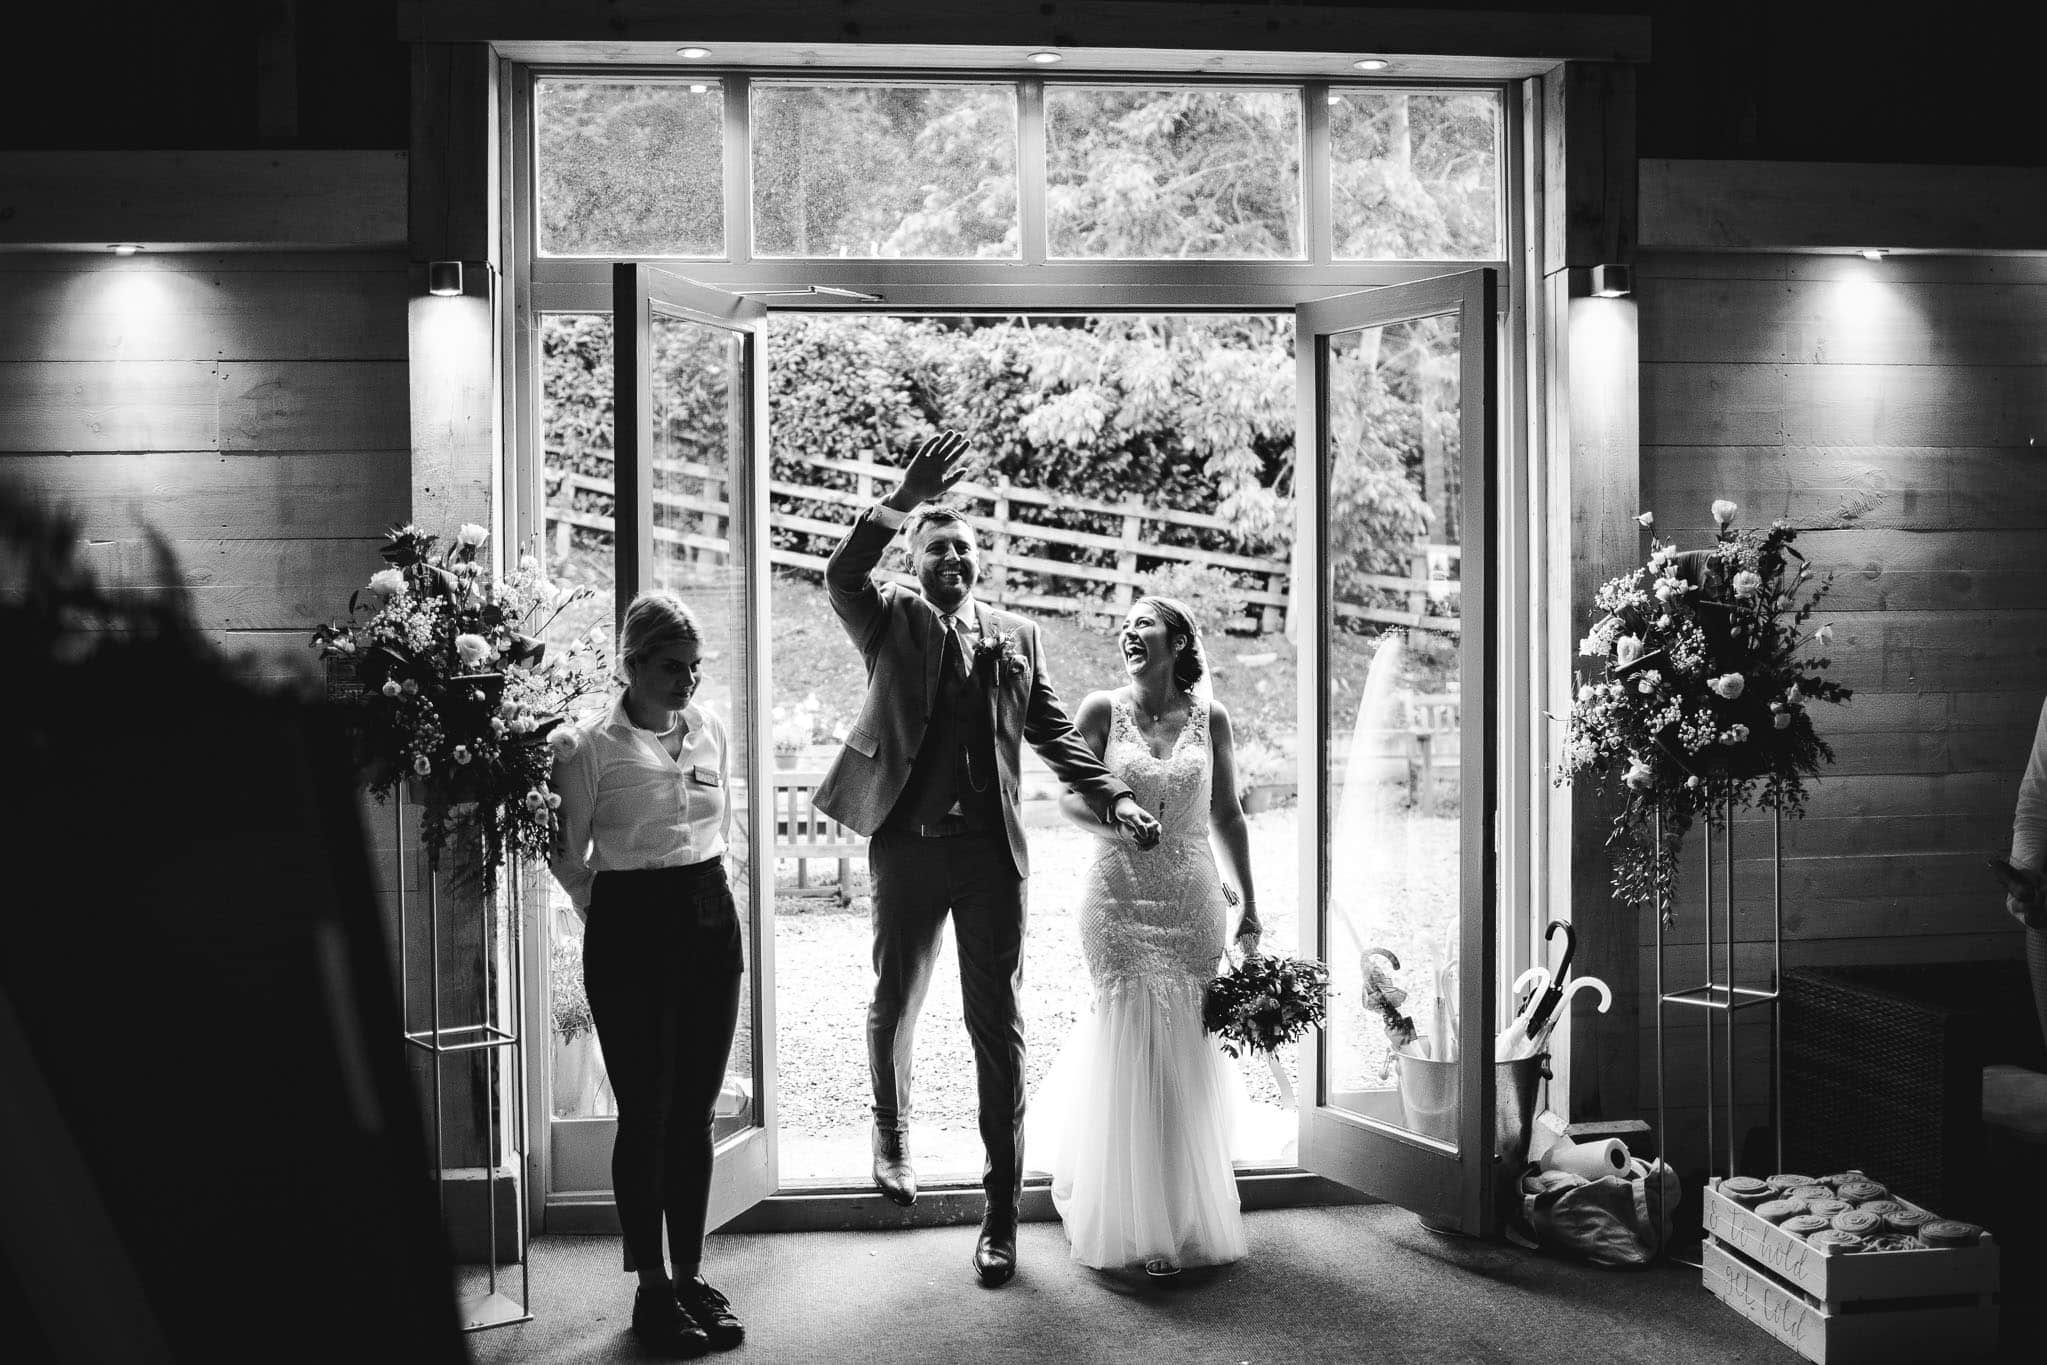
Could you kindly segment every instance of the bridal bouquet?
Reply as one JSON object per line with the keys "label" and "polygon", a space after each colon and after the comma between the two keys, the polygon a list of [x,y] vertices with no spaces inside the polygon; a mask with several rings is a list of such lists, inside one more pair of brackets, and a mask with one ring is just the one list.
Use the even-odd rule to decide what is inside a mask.
{"label": "bridal bouquet", "polygon": [[1203,1030],[1218,1035],[1223,1050],[1234,1059],[1244,1050],[1270,1054],[1326,1020],[1329,972],[1319,961],[1275,955],[1253,955],[1209,983],[1203,1002]]}
{"label": "bridal bouquet", "polygon": [[1733,527],[1734,503],[1716,500],[1711,510],[1720,529],[1713,549],[1687,552],[1653,539],[1645,566],[1606,582],[1594,597],[1600,615],[1579,647],[1595,663],[1573,700],[1558,783],[1589,774],[1618,784],[1625,802],[1613,826],[1614,890],[1627,903],[1657,902],[1670,915],[1678,846],[1699,812],[1711,819],[1725,806],[1774,804],[1786,814],[1802,815],[1806,779],[1833,756],[1807,715],[1811,702],[1846,702],[1852,692],[1822,675],[1832,661],[1803,651],[1831,640],[1831,625],[1806,630],[1807,620],[1830,587],[1831,574],[1818,579],[1793,544],[1797,532],[1780,519],[1763,532]]}
{"label": "bridal bouquet", "polygon": [[316,627],[311,643],[329,665],[331,698],[346,710],[369,789],[381,802],[402,781],[412,781],[422,800],[422,843],[436,863],[453,828],[474,819],[481,827],[485,892],[494,890],[496,870],[507,858],[538,859],[548,855],[558,800],[549,789],[552,759],[546,735],[576,701],[605,687],[601,646],[592,633],[578,638],[552,660],[538,638],[564,609],[592,590],[556,588],[529,556],[504,578],[489,578],[477,557],[488,535],[480,525],[466,524],[437,556],[435,538],[410,525],[395,527],[381,553],[388,565],[350,598],[348,619]]}

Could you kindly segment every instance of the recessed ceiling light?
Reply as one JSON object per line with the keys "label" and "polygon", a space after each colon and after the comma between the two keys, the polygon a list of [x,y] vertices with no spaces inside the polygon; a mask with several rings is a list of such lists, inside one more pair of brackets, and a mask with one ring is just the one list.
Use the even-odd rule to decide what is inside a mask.
{"label": "recessed ceiling light", "polygon": [[1390,63],[1387,59],[1374,57],[1367,57],[1351,63],[1356,70],[1373,71],[1383,70],[1389,67]]}
{"label": "recessed ceiling light", "polygon": [[692,60],[700,60],[710,55],[710,49],[698,46],[686,46],[677,49],[677,55]]}
{"label": "recessed ceiling light", "polygon": [[691,94],[703,94],[707,93],[709,88],[706,84],[700,83],[692,83],[688,88]]}
{"label": "recessed ceiling light", "polygon": [[1870,248],[1861,250],[1861,254],[1866,260],[1873,261],[1879,261],[1884,258],[1885,252],[1881,249]]}
{"label": "recessed ceiling light", "polygon": [[118,256],[131,256],[135,254],[141,249],[138,244],[130,243],[116,243],[109,246]]}
{"label": "recessed ceiling light", "polygon": [[1055,64],[1063,61],[1063,54],[1053,51],[1036,51],[1027,55],[1026,60],[1034,64],[1045,65]]}

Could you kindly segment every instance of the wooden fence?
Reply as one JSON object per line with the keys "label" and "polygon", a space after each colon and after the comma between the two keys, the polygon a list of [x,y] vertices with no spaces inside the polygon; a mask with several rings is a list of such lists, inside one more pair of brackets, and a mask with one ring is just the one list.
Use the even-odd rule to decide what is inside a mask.
{"label": "wooden fence", "polygon": [[[1233,574],[1231,591],[1265,634],[1284,629],[1290,605],[1291,564],[1285,561],[1162,543],[1146,535],[1147,526],[1232,530],[1233,522],[1215,515],[1153,507],[1133,498],[1114,503],[1014,485],[1004,477],[991,484],[961,482],[951,491],[954,497],[974,504],[987,529],[980,594],[994,604],[1068,614],[1111,613],[1119,618],[1138,594],[1141,575],[1162,562],[1188,563]],[[1337,615],[1456,635],[1460,620],[1439,613],[1434,605],[1460,589],[1449,568],[1460,556],[1457,545],[1412,545],[1409,576],[1357,575],[1364,585],[1406,595],[1405,609],[1338,601]],[[807,467],[854,477],[853,489],[771,479],[770,529],[837,538],[847,523],[798,514],[774,504],[797,498],[864,509],[900,477],[900,469],[871,462],[801,457]],[[730,554],[725,528],[731,513],[727,497],[656,490],[656,539],[710,554]],[[557,561],[567,557],[576,526],[612,535],[613,518],[556,504],[551,495],[546,515]],[[1115,536],[1030,521],[1028,508],[1066,508],[1118,520]],[[1017,547],[1020,541],[1113,551],[1114,566],[1053,560]],[[614,480],[569,471],[549,471],[548,480],[571,505],[578,490],[613,496]],[[827,558],[770,546],[769,562],[822,575]],[[724,471],[705,464],[665,462],[662,470],[716,486],[726,478]],[[1045,578],[1107,584],[1107,598],[1042,591]],[[1036,575],[1040,590],[1030,591],[1011,574]]]}

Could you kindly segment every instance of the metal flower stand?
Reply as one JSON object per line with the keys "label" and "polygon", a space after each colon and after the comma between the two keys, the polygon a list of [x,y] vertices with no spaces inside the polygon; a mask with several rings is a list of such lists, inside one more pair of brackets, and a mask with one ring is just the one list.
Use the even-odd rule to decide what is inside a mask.
{"label": "metal flower stand", "polygon": [[[469,1332],[531,1320],[528,1213],[524,1174],[529,1143],[523,1027],[525,1008],[521,945],[523,917],[519,876],[499,879],[505,912],[501,927],[491,923],[498,899],[479,895],[475,930],[476,956],[469,965],[483,985],[477,1019],[451,1023],[446,1019],[444,966],[442,949],[442,915],[434,867],[423,865],[427,940],[430,946],[426,1027],[414,1029],[410,950],[418,899],[410,884],[404,799],[394,800],[401,1016],[405,1042],[431,1058],[430,1111],[434,1183],[444,1229],[448,1220],[448,1167],[443,1092],[443,1065],[447,1058],[486,1054],[483,1091],[483,1197],[488,1251],[481,1287],[463,1291],[457,1304],[462,1331]],[[500,1260],[499,1179],[508,1166],[512,1173],[515,1260]],[[510,1294],[512,1265],[519,1267],[517,1297]]]}
{"label": "metal flower stand", "polygon": [[[1742,1010],[1768,1009],[1770,1027],[1769,1110],[1776,1171],[1783,1168],[1780,999],[1782,975],[1782,809],[1774,795],[1771,801],[1772,832],[1769,928],[1771,953],[1767,988],[1737,984],[1734,908],[1734,803],[1730,795],[1721,800],[1718,820],[1704,820],[1703,859],[1704,982],[1671,990],[1666,981],[1665,904],[1660,896],[1655,906],[1656,1074],[1657,1141],[1667,1161],[1670,1145],[1667,1115],[1668,1057],[1665,1020],[1671,1009],[1704,1010],[1705,1175],[1739,1175],[1740,1145],[1736,1122],[1735,1024]],[[1714,929],[1716,858],[1719,865],[1719,938]],[[1658,811],[1654,834],[1661,859],[1662,815]],[[1715,1155],[1724,1132],[1724,1161]],[[1724,1050],[1724,1068],[1717,1055]]]}

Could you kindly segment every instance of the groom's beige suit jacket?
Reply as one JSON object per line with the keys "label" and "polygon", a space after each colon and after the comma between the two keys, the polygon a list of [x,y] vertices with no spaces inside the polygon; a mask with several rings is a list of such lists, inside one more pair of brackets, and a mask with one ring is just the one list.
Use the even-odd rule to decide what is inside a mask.
{"label": "groom's beige suit jacket", "polygon": [[[871,575],[896,531],[865,511],[831,556],[825,577],[832,606],[866,665],[867,689],[860,713],[813,799],[816,807],[864,837],[876,833],[906,786],[939,691],[943,647],[941,615],[920,593],[896,584],[877,585]],[[974,681],[985,688],[993,714],[994,747],[1006,836],[1019,876],[1028,876],[1028,856],[1019,806],[1021,744],[1028,740],[1060,780],[1077,792],[1101,819],[1129,787],[1108,773],[1078,733],[1046,675],[1037,627],[1025,617],[976,601],[982,637],[995,652],[979,662]]]}

